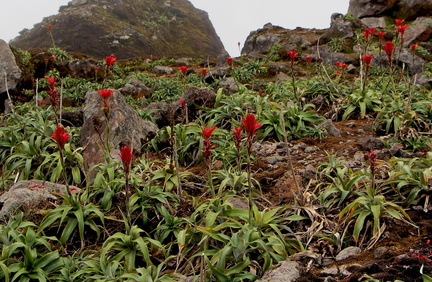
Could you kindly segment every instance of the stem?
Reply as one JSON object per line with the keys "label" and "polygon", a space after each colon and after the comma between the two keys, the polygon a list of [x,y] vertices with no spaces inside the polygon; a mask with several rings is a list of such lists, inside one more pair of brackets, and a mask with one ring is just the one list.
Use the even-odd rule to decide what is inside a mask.
{"label": "stem", "polygon": [[171,135],[173,150],[173,158],[176,174],[177,180],[178,178],[177,193],[182,201],[183,198],[183,195],[180,177],[179,169],[178,152],[177,148],[176,135],[173,129],[172,131],[172,137]]}
{"label": "stem", "polygon": [[299,202],[303,202],[302,201],[300,197],[301,193],[300,186],[297,182],[296,176],[294,168],[292,161],[292,157],[291,157],[289,145],[288,143],[286,130],[285,125],[285,120],[283,115],[283,111],[281,111],[280,114],[281,126],[282,126],[284,142],[286,147],[287,155],[290,168],[293,179],[297,192],[296,198],[295,196],[296,201],[299,200]]}
{"label": "stem", "polygon": [[217,197],[216,196],[215,191],[213,186],[212,175],[212,167],[211,158],[210,156],[207,158],[205,158],[205,161],[207,165],[208,173],[208,177],[209,185],[212,195],[213,198]]}
{"label": "stem", "polygon": [[8,87],[7,78],[6,70],[5,69],[4,75],[5,81],[5,85],[6,91],[8,98],[11,108],[11,110],[13,114],[15,113],[14,110],[13,104],[9,91]]}
{"label": "stem", "polygon": [[248,154],[247,159],[247,169],[248,179],[249,193],[248,197],[249,207],[249,224],[252,225],[253,220],[253,208],[252,210],[253,205],[252,190],[251,171],[251,154],[252,140],[253,136],[248,137],[247,144],[248,142],[247,149]]}
{"label": "stem", "polygon": [[131,224],[130,204],[129,200],[130,198],[130,194],[129,179],[129,172],[127,172],[126,175],[125,183],[126,197],[126,202],[125,202],[127,217],[128,222]]}
{"label": "stem", "polygon": [[294,93],[294,95],[296,100],[299,101],[299,97],[297,95],[297,91],[295,83],[294,66],[293,67],[294,63],[294,60],[291,60],[291,71],[292,81],[292,85]]}
{"label": "stem", "polygon": [[57,148],[58,146],[60,156],[60,160],[62,167],[63,178],[64,178],[66,189],[69,197],[72,197],[72,194],[69,188],[69,186],[67,180],[66,167],[65,169],[64,159],[63,150],[57,142]]}

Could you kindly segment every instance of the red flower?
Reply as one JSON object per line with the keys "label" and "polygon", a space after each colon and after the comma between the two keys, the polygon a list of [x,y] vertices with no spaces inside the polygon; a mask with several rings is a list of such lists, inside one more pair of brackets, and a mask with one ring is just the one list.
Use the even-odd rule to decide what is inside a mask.
{"label": "red flower", "polygon": [[403,41],[404,34],[408,26],[407,24],[403,25],[398,25],[397,28],[397,33],[400,34],[401,38],[401,41]]}
{"label": "red flower", "polygon": [[392,60],[392,55],[395,48],[394,44],[392,43],[394,42],[388,41],[386,42],[385,43],[383,49],[386,53],[388,57],[388,61],[391,62]]}
{"label": "red flower", "polygon": [[119,158],[120,157],[121,159],[123,164],[123,168],[125,172],[125,173],[129,173],[132,160],[133,156],[133,152],[130,146],[124,146],[120,148]]}
{"label": "red flower", "polygon": [[386,33],[382,31],[380,31],[379,33],[378,31],[378,35],[380,39],[383,39]]}
{"label": "red flower", "polygon": [[48,81],[49,86],[49,90],[47,91],[49,100],[50,100],[51,104],[55,107],[59,101],[60,97],[59,99],[58,91],[59,90],[55,89],[55,76],[50,76],[52,77],[46,76],[45,77]]}
{"label": "red flower", "polygon": [[52,29],[52,26],[50,25],[46,27],[50,30]]}
{"label": "red flower", "polygon": [[294,61],[296,56],[298,55],[298,52],[295,50],[291,50],[287,52],[290,57],[291,61]]}
{"label": "red flower", "polygon": [[43,101],[42,101],[38,104],[43,105],[47,104],[47,102]]}
{"label": "red flower", "polygon": [[98,92],[104,99],[108,99],[112,94],[114,91],[110,89],[102,89],[98,90]]}
{"label": "red flower", "polygon": [[258,91],[258,92],[260,96],[262,96],[266,93],[261,90]]}
{"label": "red flower", "polygon": [[410,45],[410,47],[414,52],[419,46],[415,44],[411,44],[413,45]]}
{"label": "red flower", "polygon": [[226,60],[226,61],[228,64],[228,65],[232,66],[234,61],[235,61],[235,59],[231,57],[228,57]]}
{"label": "red flower", "polygon": [[312,62],[314,58],[311,56],[306,56],[305,59],[308,63],[311,63]]}
{"label": "red flower", "polygon": [[405,21],[406,20],[396,19],[395,18],[395,22],[397,26],[402,25]]}
{"label": "red flower", "polygon": [[204,68],[200,70],[200,72],[204,77],[207,73],[207,69]]}
{"label": "red flower", "polygon": [[50,90],[53,90],[55,87],[55,76],[48,77],[50,76],[45,76],[45,77],[48,81]]}
{"label": "red flower", "polygon": [[375,28],[371,27],[372,28],[368,28],[363,31],[363,33],[365,40],[368,40],[370,36],[373,36],[376,32]]}
{"label": "red flower", "polygon": [[216,126],[211,127],[207,126],[203,129],[202,128],[202,133],[205,139],[211,138],[210,137],[212,133],[216,128]]}
{"label": "red flower", "polygon": [[252,137],[255,133],[257,128],[258,129],[262,124],[258,122],[257,123],[255,116],[252,114],[247,114],[245,118],[246,119],[242,119],[242,123],[246,132],[247,132],[248,136]]}
{"label": "red flower", "polygon": [[115,56],[115,55],[112,54],[112,55],[105,57],[105,62],[107,66],[107,70],[108,69],[114,64],[117,59]]}
{"label": "red flower", "polygon": [[184,99],[180,99],[177,101],[181,104],[181,108],[184,109],[185,107],[185,100]]}
{"label": "red flower", "polygon": [[96,66],[92,68],[95,70],[99,70],[99,67]]}
{"label": "red flower", "polygon": [[240,146],[242,139],[242,128],[244,127],[240,126],[236,128],[234,128],[232,129],[234,133],[235,141],[235,146],[238,147]]}
{"label": "red flower", "polygon": [[202,133],[204,138],[203,143],[203,149],[202,147],[203,153],[203,157],[207,159],[209,158],[211,154],[211,150],[214,146],[215,145],[211,143],[211,138],[210,138],[212,133],[216,128],[216,126],[211,127],[207,126],[203,129],[202,128]]}
{"label": "red flower", "polygon": [[366,66],[367,71],[370,67],[371,59],[372,61],[373,57],[372,55],[365,55],[361,56],[361,57],[363,61],[364,61],[366,65]]}
{"label": "red flower", "polygon": [[185,77],[189,68],[186,66],[182,66],[177,68],[182,72]]}
{"label": "red flower", "polygon": [[335,65],[341,68],[346,68],[348,65],[344,63],[338,62],[334,63],[337,64]]}
{"label": "red flower", "polygon": [[61,148],[63,148],[66,142],[70,137],[66,132],[63,126],[59,125],[57,125],[57,126],[54,133],[50,136],[55,139],[60,147]]}
{"label": "red flower", "polygon": [[373,175],[374,174],[376,165],[377,153],[372,149],[371,148],[369,153],[366,153],[367,158],[369,159],[371,171]]}

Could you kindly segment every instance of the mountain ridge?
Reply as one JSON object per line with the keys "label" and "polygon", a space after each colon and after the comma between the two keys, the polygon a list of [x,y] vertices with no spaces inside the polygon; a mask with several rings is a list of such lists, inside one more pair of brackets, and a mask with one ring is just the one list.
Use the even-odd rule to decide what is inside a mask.
{"label": "mountain ridge", "polygon": [[59,13],[45,18],[31,29],[21,31],[19,36],[11,40],[10,44],[15,47],[26,50],[37,48],[49,48],[55,45],[69,52],[81,53],[98,58],[102,58],[110,54],[114,54],[121,59],[145,56],[186,57],[216,57],[225,50],[206,12],[195,8],[188,0],[173,0],[169,1],[147,0],[143,1],[133,0],[73,0],[66,6],[59,7]]}

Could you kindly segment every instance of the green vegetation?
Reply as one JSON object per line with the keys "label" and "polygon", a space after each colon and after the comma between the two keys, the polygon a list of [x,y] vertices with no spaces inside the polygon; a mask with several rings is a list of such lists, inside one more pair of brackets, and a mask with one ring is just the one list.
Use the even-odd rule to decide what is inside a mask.
{"label": "green vegetation", "polygon": [[[83,105],[85,93],[90,90],[121,88],[132,77],[141,81],[151,90],[147,97],[139,94],[126,97],[127,102],[144,118],[152,120],[152,113],[141,106],[153,102],[178,103],[187,86],[208,87],[216,93],[215,107],[199,109],[195,120],[174,123],[159,129],[157,135],[145,146],[143,155],[133,158],[132,163],[123,155],[120,160],[108,157],[106,163],[96,165],[90,172],[85,170],[78,128],[68,125],[64,129],[69,137],[65,144],[52,136],[58,129],[56,105],[41,104],[34,100],[16,103],[14,113],[0,116],[0,190],[6,193],[16,180],[36,179],[81,187],[78,194],[59,195],[60,202],[30,213],[17,210],[0,225],[0,279],[10,281],[171,281],[188,276],[197,281],[252,281],[259,278],[274,265],[301,251],[308,250],[325,240],[334,250],[349,246],[371,247],[377,243],[386,227],[396,221],[415,227],[407,212],[414,205],[422,205],[426,210],[429,203],[432,159],[430,140],[427,136],[432,121],[431,92],[422,86],[411,84],[407,73],[397,74],[395,69],[385,70],[374,64],[365,79],[357,72],[348,76],[343,66],[328,66],[313,62],[306,63],[293,56],[292,65],[307,72],[314,63],[314,73],[302,76],[292,67],[290,75],[294,79],[274,80],[268,70],[275,60],[282,60],[278,54],[280,46],[275,46],[265,60],[237,59],[224,76],[216,79],[210,84],[205,83],[197,66],[188,74],[178,71],[174,60],[165,58],[151,62],[135,61],[107,64],[106,77],[75,77],[71,74],[60,77],[59,71],[51,70],[45,74],[62,82],[62,96],[74,102],[70,109]],[[264,169],[254,144],[278,144],[276,149],[283,152],[283,161],[292,165],[290,142],[302,139],[306,142],[325,142],[329,134],[320,122],[329,118],[338,121],[354,120],[368,121],[377,134],[390,135],[384,145],[403,144],[408,151],[416,153],[416,157],[395,157],[378,161],[375,150],[368,152],[352,166],[335,152],[327,152],[327,159],[315,164],[317,171],[316,181],[295,183],[292,199],[281,198],[278,203],[267,200],[265,193],[275,193],[274,182],[260,175]],[[42,78],[37,85],[45,102],[53,95],[47,80]],[[170,25],[169,15],[156,14],[145,25]],[[162,77],[152,71],[156,65],[172,66],[177,72]],[[72,56],[61,50],[50,50],[65,61]],[[344,45],[343,40],[333,40],[330,47],[339,51]],[[218,84],[229,76],[236,84],[223,88]],[[290,172],[297,174],[303,165],[297,162]],[[29,61],[28,54],[18,51],[24,63]],[[321,103],[313,102],[320,97]]]}

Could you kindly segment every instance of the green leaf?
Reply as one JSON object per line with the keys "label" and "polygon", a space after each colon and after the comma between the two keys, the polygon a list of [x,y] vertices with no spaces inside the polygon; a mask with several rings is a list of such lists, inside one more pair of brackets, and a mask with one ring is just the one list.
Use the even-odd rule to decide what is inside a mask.
{"label": "green leaf", "polygon": [[370,213],[370,211],[364,210],[360,212],[355,223],[353,235],[355,241],[358,242],[359,236],[360,233],[364,226],[364,222],[366,218]]}

